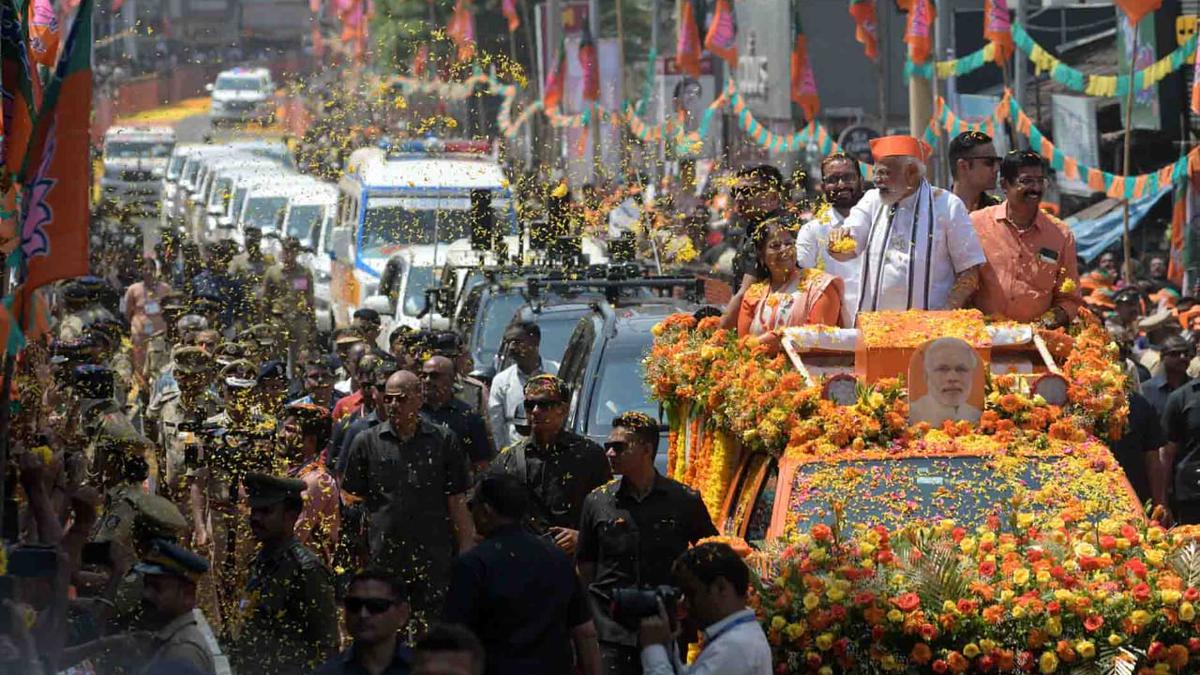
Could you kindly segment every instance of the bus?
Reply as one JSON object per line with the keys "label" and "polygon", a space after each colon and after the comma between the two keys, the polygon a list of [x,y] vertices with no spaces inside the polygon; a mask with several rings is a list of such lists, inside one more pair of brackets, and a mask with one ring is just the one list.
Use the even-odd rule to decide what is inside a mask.
{"label": "bus", "polygon": [[[397,307],[394,323],[416,326],[423,306],[413,285],[419,281],[432,285],[451,255],[470,250],[469,212],[472,192],[482,190],[489,192],[495,222],[512,252],[517,250],[518,223],[508,182],[487,141],[445,141],[425,139],[402,142],[388,149],[364,148],[354,151],[338,184],[337,216],[330,239],[331,291],[335,326],[346,326],[352,313],[374,295],[386,295],[388,307]],[[383,299],[375,297],[372,306],[379,306]],[[381,287],[386,268],[389,277]]]}

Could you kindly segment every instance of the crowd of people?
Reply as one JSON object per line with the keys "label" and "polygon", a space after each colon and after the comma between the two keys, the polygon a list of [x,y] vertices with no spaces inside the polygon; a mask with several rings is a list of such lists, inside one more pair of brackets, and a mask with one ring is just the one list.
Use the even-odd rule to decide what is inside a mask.
{"label": "crowd of people", "polygon": [[[295,238],[283,241],[278,261],[263,252],[260,233],[250,228],[241,249],[227,241],[201,247],[166,231],[153,255],[64,282],[55,291],[50,336],[29,342],[16,367],[4,528],[18,544],[8,549],[0,664],[4,672],[277,673],[649,673],[773,673],[767,641],[747,602],[751,571],[718,534],[698,493],[656,471],[660,423],[638,412],[619,413],[603,446],[564,428],[572,393],[541,352],[538,325],[514,320],[503,336],[504,368],[487,384],[471,377],[474,364],[461,334],[400,328],[381,336],[381,316],[366,308],[354,312],[352,324],[324,337],[315,330],[313,282]],[[912,137],[875,140],[875,187],[869,190],[854,159],[837,153],[824,159],[817,184],[821,206],[805,211],[778,170],[764,164],[735,173],[725,226],[711,228],[709,200],[659,199],[656,205],[695,251],[680,268],[710,274],[724,270],[733,292],[720,321],[729,328],[771,343],[790,325],[853,326],[859,311],[976,308],[988,316],[1061,329],[1086,310],[1105,318],[1130,371],[1131,426],[1112,446],[1140,497],[1168,507],[1180,522],[1200,522],[1200,384],[1194,346],[1200,304],[1168,279],[1164,258],[1151,259],[1145,279],[1129,279],[1111,253],[1081,277],[1071,229],[1039,208],[1047,180],[1042,158],[1021,150],[999,158],[988,136],[970,131],[949,144],[955,184],[936,188],[924,176],[929,149]],[[580,219],[657,256],[654,234],[636,227],[650,207],[636,190],[604,195],[585,190],[577,207]],[[699,636],[705,646],[688,666],[682,657]]]}

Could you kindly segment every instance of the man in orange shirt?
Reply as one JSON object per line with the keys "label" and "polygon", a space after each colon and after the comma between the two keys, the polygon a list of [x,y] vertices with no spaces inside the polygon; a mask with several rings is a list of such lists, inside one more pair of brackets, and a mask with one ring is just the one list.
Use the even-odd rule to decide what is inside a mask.
{"label": "man in orange shirt", "polygon": [[1039,207],[1047,182],[1044,162],[1040,156],[1030,151],[1012,151],[1004,158],[1000,166],[1001,184],[1007,198],[1003,203],[972,212],[971,220],[987,258],[979,276],[979,286],[974,296],[974,305],[985,314],[1019,322],[1036,322],[1047,328],[1064,326],[1073,320],[1081,303],[1075,239],[1067,225],[1042,211]]}

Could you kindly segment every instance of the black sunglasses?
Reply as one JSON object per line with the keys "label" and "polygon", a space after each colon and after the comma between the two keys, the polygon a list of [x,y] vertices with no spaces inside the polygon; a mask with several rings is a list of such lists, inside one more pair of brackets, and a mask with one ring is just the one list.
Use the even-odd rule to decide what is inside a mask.
{"label": "black sunglasses", "polygon": [[527,412],[531,412],[540,407],[547,408],[555,407],[562,404],[564,401],[552,400],[528,400],[528,399],[523,402],[523,407]]}
{"label": "black sunglasses", "polygon": [[604,443],[604,449],[606,453],[611,450],[614,454],[619,455],[625,452],[629,449],[629,443],[624,441],[611,441]]}
{"label": "black sunglasses", "polygon": [[347,612],[351,614],[359,614],[364,607],[372,615],[380,614],[386,611],[396,604],[395,600],[384,598],[361,598],[349,596],[343,599],[343,604]]}

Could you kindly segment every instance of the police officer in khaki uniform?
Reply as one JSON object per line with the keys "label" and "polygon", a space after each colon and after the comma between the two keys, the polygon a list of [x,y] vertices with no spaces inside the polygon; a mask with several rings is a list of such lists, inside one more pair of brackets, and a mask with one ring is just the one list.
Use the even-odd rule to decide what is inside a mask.
{"label": "police officer in khaki uniform", "polygon": [[149,611],[148,622],[156,626],[151,638],[152,653],[141,672],[150,672],[157,666],[187,664],[201,673],[209,674],[216,673],[219,650],[215,637],[204,616],[197,608],[197,583],[209,569],[208,561],[178,545],[167,541],[156,541],[152,551],[134,568],[144,576],[143,601]]}
{"label": "police officer in khaki uniform", "polygon": [[209,384],[215,372],[215,360],[199,347],[178,347],[172,352],[173,370],[177,387],[163,396],[155,427],[159,446],[162,450],[158,473],[162,493],[169,496],[181,505],[188,503],[185,477],[194,475],[198,469],[201,427],[205,421],[221,412],[221,401]]}
{"label": "police officer in khaki uniform", "polygon": [[256,473],[246,475],[245,485],[251,510],[249,522],[254,537],[261,545],[261,550],[251,563],[241,614],[244,620],[237,634],[232,652],[236,671],[241,675],[308,672],[336,653],[338,641],[337,620],[332,579],[316,554],[301,544],[294,535],[294,528],[303,506],[302,493],[305,488],[304,481]]}
{"label": "police officer in khaki uniform", "polygon": [[250,326],[239,335],[239,340],[246,350],[245,359],[258,363],[285,358],[285,351],[280,347],[278,338],[282,333],[284,326],[277,326],[267,323],[257,323]]}
{"label": "police officer in khaki uniform", "polygon": [[150,335],[146,347],[146,356],[140,381],[143,398],[148,402],[154,386],[162,372],[170,361],[171,351],[179,339],[176,323],[186,310],[186,305],[181,297],[172,293],[161,300],[161,309],[166,328]]}
{"label": "police officer in khaki uniform", "polygon": [[268,303],[281,302],[286,314],[282,317],[286,328],[285,340],[288,349],[289,367],[297,364],[298,350],[315,337],[315,307],[313,278],[310,271],[299,264],[298,257],[301,247],[299,240],[294,237],[287,237],[283,242],[281,263],[267,272],[263,289],[264,300]]}

